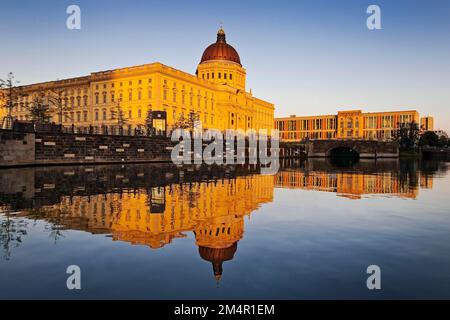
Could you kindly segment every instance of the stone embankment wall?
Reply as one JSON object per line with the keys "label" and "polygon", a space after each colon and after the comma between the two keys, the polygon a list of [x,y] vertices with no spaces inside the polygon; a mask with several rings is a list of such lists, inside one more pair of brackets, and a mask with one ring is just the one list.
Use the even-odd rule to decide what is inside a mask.
{"label": "stone embankment wall", "polygon": [[[130,136],[99,135],[81,134],[30,132],[20,132],[4,130],[0,130],[0,167],[44,165],[101,164],[128,163],[171,162],[171,153],[177,142],[172,142],[170,138],[162,137]],[[281,144],[281,157],[292,157],[299,154],[296,146],[285,146]],[[245,150],[240,150],[235,142],[234,149],[249,157],[248,143]],[[224,140],[224,153],[228,150]],[[202,145],[203,149],[207,146],[206,142]]]}

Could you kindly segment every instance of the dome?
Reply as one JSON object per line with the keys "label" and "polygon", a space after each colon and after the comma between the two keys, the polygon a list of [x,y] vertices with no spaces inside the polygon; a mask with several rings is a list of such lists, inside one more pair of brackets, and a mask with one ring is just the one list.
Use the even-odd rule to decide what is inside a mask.
{"label": "dome", "polygon": [[207,47],[202,56],[200,64],[206,61],[217,60],[222,60],[229,61],[237,63],[241,65],[240,57],[236,50],[230,45],[226,43],[226,35],[223,29],[224,28],[220,28],[217,34],[217,39],[216,43],[212,44],[208,47]]}
{"label": "dome", "polygon": [[221,279],[223,271],[222,265],[224,261],[228,261],[232,260],[237,249],[237,242],[230,247],[226,248],[212,248],[200,246],[199,251],[201,258],[212,263],[213,269],[214,274],[217,281]]}

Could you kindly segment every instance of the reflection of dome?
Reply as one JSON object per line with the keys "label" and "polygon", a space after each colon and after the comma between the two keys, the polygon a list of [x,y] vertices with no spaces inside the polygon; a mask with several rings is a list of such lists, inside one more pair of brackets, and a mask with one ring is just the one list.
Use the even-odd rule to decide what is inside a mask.
{"label": "reflection of dome", "polygon": [[217,39],[216,43],[212,44],[208,47],[207,47],[202,56],[200,64],[206,61],[217,60],[224,60],[233,62],[237,63],[241,65],[240,57],[237,51],[230,45],[226,43],[226,36],[224,31],[221,27],[217,35]]}
{"label": "reflection of dome", "polygon": [[237,242],[231,246],[226,248],[212,248],[200,246],[199,251],[201,258],[212,263],[213,267],[214,274],[218,282],[221,278],[223,269],[222,268],[222,263],[225,261],[229,261],[233,259],[234,255],[237,250]]}

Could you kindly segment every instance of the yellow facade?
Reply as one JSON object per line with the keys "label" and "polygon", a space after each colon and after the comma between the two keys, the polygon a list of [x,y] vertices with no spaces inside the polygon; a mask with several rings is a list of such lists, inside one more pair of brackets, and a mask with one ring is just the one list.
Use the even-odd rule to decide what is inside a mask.
{"label": "yellow facade", "polygon": [[[21,87],[24,96],[20,98],[13,111],[14,118],[21,120],[31,120],[27,107],[41,91],[47,96],[61,98],[63,109],[62,118],[59,109],[52,110],[51,121],[69,127],[74,126],[77,131],[86,133],[91,125],[95,133],[110,132],[120,126],[124,127],[125,131],[132,132],[136,129],[145,129],[148,111],[165,111],[167,115],[167,129],[170,131],[182,116],[186,119],[193,115],[197,123],[204,129],[256,129],[273,129],[274,105],[253,96],[251,92],[246,92],[246,70],[238,63],[220,57],[220,59],[203,61],[198,66],[197,75],[190,74],[159,63],[155,63],[107,71],[93,73],[88,76],[57,81],[35,84]],[[119,112],[123,115],[121,122],[118,116]]]}
{"label": "yellow facade", "polygon": [[[310,172],[308,173],[300,171],[280,171],[275,177],[275,186],[279,188],[299,189],[319,191],[336,193],[339,196],[351,199],[361,199],[362,196],[379,195],[393,196],[402,198],[413,199],[417,198],[418,194],[418,186],[413,186],[408,183],[401,183],[396,175],[390,172],[377,174],[345,173]],[[432,186],[432,177],[420,176],[420,187],[428,187]]]}
{"label": "yellow facade", "polygon": [[422,132],[430,131],[434,131],[434,118],[431,116],[427,116],[420,119],[420,128]]}
{"label": "yellow facade", "polygon": [[292,116],[288,118],[275,118],[275,128],[280,131],[280,138],[285,141],[300,141],[306,139],[354,139],[377,140],[391,140],[395,131],[403,124],[415,123],[419,124],[419,116],[418,112],[414,110],[404,111],[384,112],[364,113],[360,110],[351,110],[347,111],[341,111],[336,115],[313,116],[303,117]]}

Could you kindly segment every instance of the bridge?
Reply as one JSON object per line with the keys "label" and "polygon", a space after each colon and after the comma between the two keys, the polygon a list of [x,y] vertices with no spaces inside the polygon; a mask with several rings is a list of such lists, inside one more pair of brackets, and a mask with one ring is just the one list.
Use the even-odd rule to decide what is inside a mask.
{"label": "bridge", "polygon": [[397,142],[376,141],[370,140],[339,140],[336,139],[332,140],[312,140],[305,143],[305,150],[308,157],[329,157],[352,156],[360,158],[370,158],[374,159],[381,158],[397,158],[399,155],[399,147]]}

